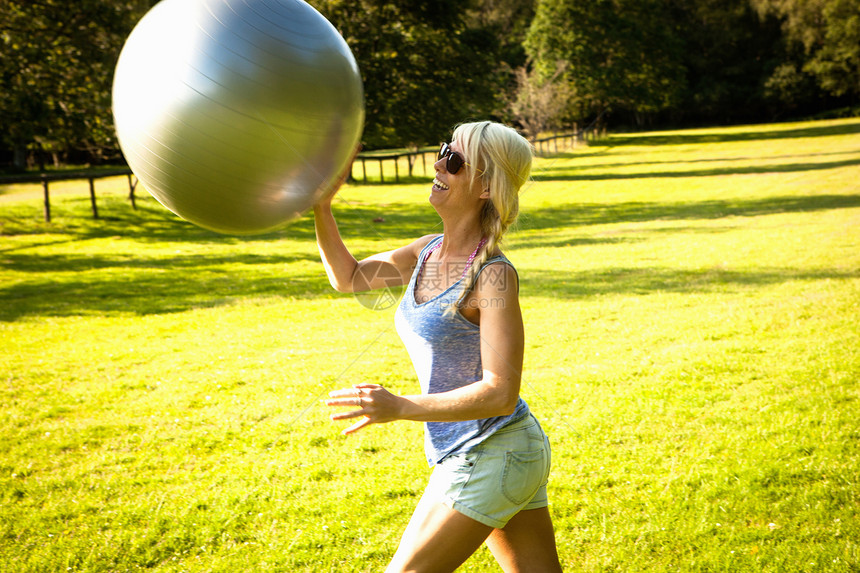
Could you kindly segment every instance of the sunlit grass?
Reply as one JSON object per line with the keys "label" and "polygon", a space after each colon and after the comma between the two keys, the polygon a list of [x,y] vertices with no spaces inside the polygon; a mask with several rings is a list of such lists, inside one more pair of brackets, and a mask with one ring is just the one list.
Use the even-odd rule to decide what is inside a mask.
{"label": "sunlit grass", "polygon": [[[561,555],[567,571],[857,571],[860,567],[860,436],[856,416],[860,387],[860,120],[615,136],[538,162],[533,183],[522,194],[522,219],[505,247],[520,272],[527,341],[523,394],[551,436],[554,458],[550,496]],[[350,296],[331,292],[319,262],[309,216],[271,235],[243,238],[219,236],[183,223],[140,192],[137,211],[130,208],[126,179],[97,182],[101,220],[92,220],[86,182],[57,194],[51,223],[42,222],[39,194],[17,189],[0,203],[0,571],[380,571],[391,554],[426,480],[419,425],[401,422],[342,438],[319,401],[332,388],[372,380],[402,392],[415,391],[414,371],[392,327],[392,309],[371,311]],[[349,186],[336,206],[342,232],[359,256],[439,230],[425,181],[407,185]],[[489,553],[481,550],[462,571],[496,571]]]}

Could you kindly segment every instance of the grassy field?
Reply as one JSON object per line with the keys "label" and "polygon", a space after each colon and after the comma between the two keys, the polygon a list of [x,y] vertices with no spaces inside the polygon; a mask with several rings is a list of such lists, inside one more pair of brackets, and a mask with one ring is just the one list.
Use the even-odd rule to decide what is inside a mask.
{"label": "grassy field", "polygon": [[[550,435],[555,460],[548,493],[565,571],[679,571],[858,572],[860,563],[860,119],[615,136],[538,162],[534,181],[522,193],[522,218],[505,249],[520,270],[527,339],[523,394]],[[398,392],[413,392],[418,384],[393,327],[393,309],[371,310],[354,297],[331,292],[319,261],[309,216],[274,234],[245,238],[218,236],[180,221],[149,198],[132,211],[125,180],[97,182],[101,220],[91,220],[86,182],[54,194],[53,223],[42,223],[37,187],[0,190],[0,572],[216,572],[259,571],[366,572],[383,570],[427,478],[419,424],[399,422],[343,438],[319,400],[333,389],[361,382],[380,382]],[[346,241],[359,257],[439,229],[425,183],[347,187],[336,209]],[[498,570],[484,549],[460,569],[471,572]]]}

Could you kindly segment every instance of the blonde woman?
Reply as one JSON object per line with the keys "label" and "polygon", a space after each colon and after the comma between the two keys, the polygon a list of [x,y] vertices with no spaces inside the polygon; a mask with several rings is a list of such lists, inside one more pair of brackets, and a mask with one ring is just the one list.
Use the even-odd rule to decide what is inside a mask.
{"label": "blonde woman", "polygon": [[349,408],[333,415],[332,420],[356,420],[343,432],[352,433],[373,424],[402,419],[425,422],[425,454],[433,470],[428,485],[406,529],[387,572],[452,572],[485,542],[505,572],[561,572],[546,493],[550,462],[549,441],[519,394],[524,345],[523,323],[518,298],[518,275],[498,246],[518,214],[518,192],[530,175],[533,147],[512,128],[488,121],[457,126],[450,144],[442,144],[434,169],[436,173],[429,200],[443,221],[443,234],[424,236],[405,246],[357,262],[344,245],[332,213],[330,196],[314,208],[319,251],[332,286],[341,293],[392,286],[390,277],[398,275],[407,289],[395,315],[395,324],[415,367],[422,393],[399,396],[374,383],[331,392],[328,406]]}

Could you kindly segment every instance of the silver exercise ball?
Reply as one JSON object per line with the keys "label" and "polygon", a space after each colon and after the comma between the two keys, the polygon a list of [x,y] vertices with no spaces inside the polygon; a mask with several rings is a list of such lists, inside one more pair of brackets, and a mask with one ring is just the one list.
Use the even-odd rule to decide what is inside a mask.
{"label": "silver exercise ball", "polygon": [[344,171],[360,138],[364,119],[363,91],[358,66],[349,48],[332,24],[303,0],[163,0],[143,17],[126,41],[116,67],[113,88],[113,112],[120,146],[133,172],[152,195],[175,214],[202,227],[223,233],[242,234],[265,232],[299,216],[319,200],[319,189]]}

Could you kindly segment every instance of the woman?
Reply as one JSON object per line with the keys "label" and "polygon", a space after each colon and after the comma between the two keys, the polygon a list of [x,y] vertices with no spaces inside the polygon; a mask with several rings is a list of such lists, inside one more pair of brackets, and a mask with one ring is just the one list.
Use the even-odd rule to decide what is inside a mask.
{"label": "woman", "polygon": [[331,208],[332,194],[314,208],[319,250],[332,286],[340,292],[354,292],[356,283],[369,290],[391,285],[392,274],[408,286],[394,321],[413,361],[422,391],[420,395],[396,396],[377,384],[363,384],[330,393],[329,406],[351,408],[332,416],[333,420],[359,419],[344,432],[350,434],[370,424],[401,420],[425,421],[425,451],[433,473],[387,571],[453,571],[485,542],[505,572],[561,572],[545,493],[550,457],[548,440],[519,394],[524,344],[523,324],[518,299],[518,274],[499,249],[501,239],[518,214],[518,191],[528,179],[532,161],[532,146],[513,129],[497,123],[483,122],[459,125],[450,144],[443,144],[434,167],[436,173],[429,200],[443,221],[443,235],[427,235],[403,247],[356,261],[342,242]]}

